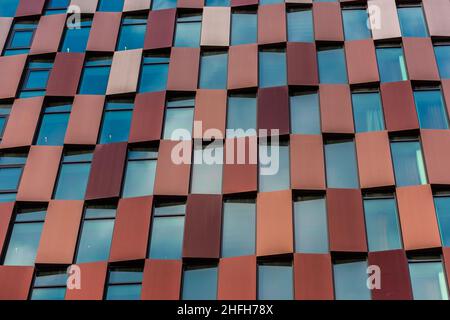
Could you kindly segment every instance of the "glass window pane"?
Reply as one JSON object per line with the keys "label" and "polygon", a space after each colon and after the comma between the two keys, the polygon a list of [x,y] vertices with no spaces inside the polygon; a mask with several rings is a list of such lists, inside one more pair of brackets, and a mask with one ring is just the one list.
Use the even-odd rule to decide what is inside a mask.
{"label": "glass window pane", "polygon": [[166,87],[169,67],[168,64],[143,64],[140,80],[139,91],[140,93],[145,92],[153,92],[162,91],[166,90]]}
{"label": "glass window pane", "polygon": [[49,75],[49,70],[30,70],[27,78],[22,89],[44,89],[46,88]]}
{"label": "glass window pane", "polygon": [[[176,129],[183,129],[188,131],[192,135],[192,130],[194,118],[194,108],[167,108],[166,111],[164,127],[164,139],[168,140],[172,140],[172,135]],[[174,137],[175,140],[178,140],[178,137]]]}
{"label": "glass window pane", "polygon": [[29,299],[34,300],[64,300],[66,291],[66,288],[34,288],[32,291],[31,298]]}
{"label": "glass window pane", "polygon": [[22,168],[0,168],[0,190],[15,190],[18,188],[19,182],[22,172]]}
{"label": "glass window pane", "polygon": [[312,10],[296,10],[288,12],[287,16],[288,34],[288,41],[293,42],[314,42],[313,23]]}
{"label": "glass window pane", "polygon": [[402,48],[391,47],[393,48],[377,48],[376,51],[381,82],[393,82],[406,80],[408,79],[406,66]]}
{"label": "glass window pane", "polygon": [[[282,190],[286,190],[290,188],[290,174],[289,146],[285,145],[279,145],[273,144],[268,146],[267,144],[259,144],[259,191],[262,192]],[[278,151],[278,157],[276,156]]]}
{"label": "glass window pane", "polygon": [[367,261],[358,261],[356,262],[350,262],[335,264],[334,267],[334,273],[335,295],[336,300],[371,300],[371,295],[370,291],[367,285],[368,276],[367,271]]}
{"label": "glass window pane", "polygon": [[364,203],[365,219],[366,223],[369,251],[377,251],[401,249],[402,245],[396,203],[395,199],[365,199]]}
{"label": "glass window pane", "polygon": [[333,49],[323,49],[318,51],[318,59],[319,73],[320,83],[336,84],[341,83],[347,83],[347,74],[345,58],[344,50],[341,48],[335,48]]}
{"label": "glass window pane", "polygon": [[441,46],[435,46],[434,51],[435,49],[435,54],[437,63],[439,68],[440,76],[440,78],[445,79],[449,79],[450,77],[450,46],[448,45],[444,46],[440,45]]}
{"label": "glass window pane", "polygon": [[108,286],[107,291],[106,300],[140,300],[141,298],[141,290],[142,286],[138,284],[132,284],[128,285],[112,285]]}
{"label": "glass window pane", "polygon": [[291,129],[293,134],[321,134],[321,126],[320,117],[319,100],[317,92],[312,94],[304,94],[294,95],[290,97],[291,125]]}
{"label": "glass window pane", "polygon": [[440,90],[425,90],[423,91],[415,91],[414,94],[416,108],[419,120],[420,128],[427,129],[448,129],[448,125],[447,116],[445,109],[443,98]]}
{"label": "glass window pane", "polygon": [[419,185],[427,183],[426,173],[422,154],[420,144],[418,141],[409,141],[407,142],[392,142],[391,147],[396,183],[397,186]]}
{"label": "glass window pane", "polygon": [[177,0],[153,0],[152,3],[152,10],[158,10],[171,8],[175,8],[176,6]]}
{"label": "glass window pane", "polygon": [[103,123],[101,132],[100,137],[100,144],[103,144],[117,142],[128,141],[132,115],[132,111],[106,111],[103,119]]}
{"label": "glass window pane", "polygon": [[182,255],[182,250],[185,218],[180,216],[173,217],[154,217],[152,224],[151,236],[149,252],[149,257],[153,259],[181,259]]}
{"label": "glass window pane", "polygon": [[90,32],[90,26],[91,21],[88,21],[89,27],[83,27],[79,29],[67,29],[65,35],[63,44],[61,50],[63,52],[85,52]]}
{"label": "glass window pane", "polygon": [[343,21],[345,36],[345,40],[357,40],[371,38],[371,33],[368,27],[368,15],[366,9],[356,10],[342,10]]}
{"label": "glass window pane", "polygon": [[354,142],[352,141],[347,142],[343,142],[329,143],[325,145],[325,155],[326,165],[327,185],[330,188],[359,188],[357,167]]}
{"label": "glass window pane", "polygon": [[14,17],[19,1],[20,0],[2,0],[2,5],[0,5],[0,17]]}
{"label": "glass window pane", "polygon": [[217,295],[217,267],[212,267],[210,268],[206,268],[188,269],[184,271],[183,277],[182,300],[215,300]]}
{"label": "glass window pane", "polygon": [[258,265],[258,300],[293,300],[293,274],[292,267],[288,265]]}
{"label": "glass window pane", "polygon": [[127,167],[125,177],[125,181],[123,189],[123,197],[136,197],[148,195],[152,195],[156,171],[156,166],[157,162],[153,160],[146,161],[129,161]]}
{"label": "glass window pane", "polygon": [[237,12],[232,14],[231,44],[236,45],[254,43],[258,42],[257,41],[257,14],[250,12]]}
{"label": "glass window pane", "polygon": [[242,130],[231,132],[227,132],[227,137],[229,138],[247,136],[256,134],[257,123],[257,102],[255,97],[249,96],[231,96],[228,98],[227,119],[227,129],[233,130],[242,129]]}
{"label": "glass window pane", "polygon": [[16,223],[13,228],[8,247],[4,261],[4,265],[13,265],[32,266],[34,263],[41,235],[43,224],[44,223],[41,222],[37,223]]}
{"label": "glass window pane", "polygon": [[205,6],[229,6],[230,4],[230,0],[206,0]]}
{"label": "glass window pane", "polygon": [[226,89],[227,85],[228,54],[225,52],[206,52],[202,54],[201,59],[200,73],[199,88],[208,89]]}
{"label": "glass window pane", "polygon": [[21,31],[15,31],[12,35],[9,46],[10,49],[17,48],[30,48],[32,41],[34,33],[33,30],[25,30]]}
{"label": "glass window pane", "polygon": [[38,137],[36,143],[38,145],[50,145],[54,146],[63,145],[68,122],[70,114],[68,113],[63,113],[59,114],[45,114],[42,120]]}
{"label": "glass window pane", "polygon": [[98,12],[99,11],[117,12],[121,12],[123,8],[124,0],[99,0]]}
{"label": "glass window pane", "polygon": [[77,163],[75,164],[63,164],[60,171],[57,188],[55,194],[55,199],[74,200],[80,200],[84,199],[86,189],[89,176],[90,168],[90,163]]}
{"label": "glass window pane", "polygon": [[174,43],[174,47],[199,47],[200,45],[201,22],[178,22],[176,26],[176,30]]}
{"label": "glass window pane", "polygon": [[402,8],[397,8],[402,35],[404,37],[427,37],[428,35],[424,16],[423,11],[421,7],[404,7]]}
{"label": "glass window pane", "polygon": [[76,262],[79,263],[100,261],[104,261],[108,260],[109,256],[111,242],[114,225],[114,219],[108,219],[106,220],[88,220],[83,222],[79,244]]}
{"label": "glass window pane", "polygon": [[353,112],[356,132],[360,132],[379,131],[384,130],[384,120],[380,95],[377,91],[376,93],[352,93]]}
{"label": "glass window pane", "polygon": [[444,270],[441,262],[417,262],[408,264],[409,266],[414,300],[448,300],[448,294]]}
{"label": "glass window pane", "polygon": [[145,34],[146,33],[147,25],[143,24],[141,25],[122,25],[120,32],[119,37],[117,48],[118,51],[123,50],[129,50],[141,48],[143,47]]}
{"label": "glass window pane", "polygon": [[268,50],[260,51],[259,56],[259,79],[260,87],[273,87],[286,85],[287,78],[286,63],[286,54],[284,51]]}
{"label": "glass window pane", "polygon": [[110,70],[109,66],[104,67],[85,67],[83,74],[79,91],[80,95],[81,94],[105,95],[108,82]]}
{"label": "glass window pane", "polygon": [[450,197],[446,196],[440,196],[434,198],[434,202],[441,235],[442,245],[446,247],[450,247]]}
{"label": "glass window pane", "polygon": [[[217,146],[213,143],[203,148],[194,147],[194,162],[192,166],[191,189],[191,193],[196,194],[221,194],[222,188],[222,173],[223,151],[223,145]],[[215,159],[220,159],[220,161],[216,161]]]}

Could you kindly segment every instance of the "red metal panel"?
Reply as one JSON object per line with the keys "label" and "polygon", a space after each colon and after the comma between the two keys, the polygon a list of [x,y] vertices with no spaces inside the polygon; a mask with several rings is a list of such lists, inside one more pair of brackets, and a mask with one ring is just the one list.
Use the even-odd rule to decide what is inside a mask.
{"label": "red metal panel", "polygon": [[288,91],[288,87],[275,87],[271,88],[267,88],[259,89],[258,96],[258,129],[268,129],[266,130],[278,129],[280,135],[289,134],[290,130],[289,102]]}
{"label": "red metal panel", "polygon": [[408,72],[410,80],[439,80],[439,73],[436,62],[432,43],[430,38],[403,38],[403,44]]}
{"label": "red metal panel", "polygon": [[450,248],[446,247],[448,248],[442,248],[443,254],[445,270],[446,271],[447,285],[450,278]]}
{"label": "red metal panel", "polygon": [[231,0],[231,6],[234,7],[242,6],[253,5],[257,5],[259,1],[260,0]]}
{"label": "red metal panel", "polygon": [[76,6],[80,7],[81,13],[85,13],[94,14],[96,11],[98,4],[98,0],[71,0],[70,5],[72,6]]}
{"label": "red metal panel", "polygon": [[93,263],[89,263],[79,264],[81,275],[81,289],[67,289],[65,300],[101,300],[103,299],[105,283],[107,272],[107,262],[95,262]]}
{"label": "red metal panel", "polygon": [[7,40],[9,33],[13,20],[13,18],[0,17],[0,52],[2,52],[5,44]]}
{"label": "red metal panel", "polygon": [[450,79],[441,79],[441,85],[445,102],[447,109],[447,113],[450,114]]}
{"label": "red metal panel", "polygon": [[448,18],[448,14],[450,11],[450,2],[446,0],[424,0],[422,1],[425,13],[429,31],[431,36],[450,36],[450,19]]}
{"label": "red metal panel", "polygon": [[150,8],[151,8],[151,0],[125,0],[124,4],[123,11],[124,12],[136,11],[147,10]]}
{"label": "red metal panel", "polygon": [[2,254],[2,249],[6,250],[6,248],[4,248],[6,238],[10,224],[11,219],[13,214],[15,202],[9,202],[7,203],[0,203],[0,257]]}
{"label": "red metal panel", "polygon": [[45,3],[46,0],[20,0],[15,16],[18,17],[28,16],[39,15],[41,14],[44,7]]}
{"label": "red metal panel", "polygon": [[450,169],[448,165],[450,158],[450,132],[447,130],[422,130],[421,134],[423,150],[427,170],[428,178],[430,184],[441,184],[446,185],[450,184]]}
{"label": "red metal panel", "polygon": [[373,40],[369,39],[368,40],[346,41],[345,44],[345,50],[349,80],[349,84],[358,84],[375,82],[379,82],[379,77],[377,61],[375,53],[375,48]]}
{"label": "red metal panel", "polygon": [[85,54],[80,53],[57,53],[53,67],[53,68],[50,74],[47,86],[47,96],[75,96],[77,92],[79,81],[83,67]]}
{"label": "red metal panel", "polygon": [[218,129],[222,134],[222,138],[224,138],[225,134],[227,107],[227,90],[211,90],[201,89],[197,91],[195,105],[194,121],[198,121],[202,123],[202,130],[194,130],[193,136],[197,139],[202,139],[209,129],[210,133],[212,129]]}
{"label": "red metal panel", "polygon": [[176,16],[176,9],[168,9],[164,10],[150,11],[148,18],[148,24],[147,31],[144,44],[144,49],[154,49],[167,48],[171,47],[174,35]]}
{"label": "red metal panel", "polygon": [[122,261],[127,261],[145,259],[147,255],[147,247],[149,236],[153,199],[152,197],[140,197],[138,198],[132,198],[122,199],[119,201],[112,240],[109,261],[113,262]]}
{"label": "red metal panel", "polygon": [[87,46],[87,51],[96,51],[111,52],[115,51],[116,43],[118,37],[121,21],[121,13],[109,12],[96,12],[93,21]]}
{"label": "red metal panel", "polygon": [[342,20],[341,11],[339,3],[313,3],[313,12],[314,28],[315,40],[320,41],[344,41],[344,36],[342,24]]}
{"label": "red metal panel", "polygon": [[0,57],[0,70],[3,70],[0,74],[0,99],[15,98],[18,88],[27,59],[27,55],[21,54],[22,55],[8,56]]}
{"label": "red metal panel", "polygon": [[320,103],[321,118],[322,132],[327,133],[354,133],[354,126],[352,106],[350,90],[348,85],[328,85],[320,85],[319,93]]}
{"label": "red metal panel", "polygon": [[286,14],[285,3],[279,4],[273,4],[260,6],[258,10],[258,43],[261,44],[282,43],[287,41],[286,28]]}
{"label": "red metal panel", "polygon": [[171,52],[169,70],[167,88],[168,90],[189,91],[195,91],[197,87],[200,58],[200,49],[196,48],[172,48]]}
{"label": "red metal panel", "polygon": [[228,79],[228,89],[236,89],[258,87],[258,48],[256,44],[248,44],[246,45],[231,46],[229,50]]}
{"label": "red metal panel", "polygon": [[178,0],[177,3],[177,8],[203,8],[204,4],[204,0]]}
{"label": "red metal panel", "polygon": [[66,22],[66,15],[59,14],[57,15],[42,16],[39,21],[30,50],[30,54],[40,54],[57,52],[58,51],[61,40]]}
{"label": "red metal panel", "polygon": [[2,284],[0,287],[0,300],[27,300],[33,276],[34,269],[33,267],[19,266],[0,266],[0,283]]}
{"label": "red metal panel", "polygon": [[177,300],[180,298],[182,271],[182,262],[179,260],[146,260],[144,270],[141,296],[142,300]]}
{"label": "red metal panel", "polygon": [[318,85],[319,81],[318,74],[317,58],[316,47],[314,43],[295,43],[287,42],[287,58],[288,80],[288,85]]}
{"label": "red metal panel", "polygon": [[218,300],[256,300],[257,275],[256,256],[244,256],[242,257],[236,257],[221,259],[219,264],[218,281]]}

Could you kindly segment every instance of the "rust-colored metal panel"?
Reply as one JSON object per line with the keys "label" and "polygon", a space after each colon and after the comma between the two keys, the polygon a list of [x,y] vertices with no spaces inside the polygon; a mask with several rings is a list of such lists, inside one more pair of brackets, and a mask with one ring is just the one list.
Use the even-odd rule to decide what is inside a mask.
{"label": "rust-colored metal panel", "polygon": [[[225,157],[226,161],[223,167],[223,194],[229,194],[247,192],[257,191],[258,178],[257,173],[258,168],[256,163],[257,155],[257,139],[256,135],[251,137],[243,137],[225,140]],[[245,158],[240,161],[239,154],[241,152],[245,152]],[[251,155],[253,155],[254,160],[251,162]],[[232,159],[229,162],[228,158]]]}
{"label": "rust-colored metal panel", "polygon": [[449,113],[450,115],[450,79],[441,79],[441,85],[445,102],[448,115]]}
{"label": "rust-colored metal panel", "polygon": [[431,36],[450,36],[450,20],[448,16],[450,9],[450,2],[446,0],[424,0],[422,1],[428,26],[429,31]]}
{"label": "rust-colored metal panel", "polygon": [[42,16],[39,21],[30,50],[30,54],[41,54],[57,52],[58,51],[61,40],[66,22],[66,15],[59,14],[57,15]]}
{"label": "rust-colored metal panel", "polygon": [[356,134],[356,148],[357,154],[359,175],[361,188],[370,188],[395,185],[394,175],[393,170],[388,133],[385,131],[379,131],[377,132],[368,132]]}
{"label": "rust-colored metal panel", "polygon": [[153,197],[140,197],[138,198],[132,198],[122,199],[119,201],[112,240],[109,261],[112,262],[138,260],[145,259],[147,255],[147,247],[151,220]]}
{"label": "rust-colored metal panel", "polygon": [[400,81],[402,82],[383,83],[380,88],[383,106],[383,110],[385,118],[386,127],[388,131],[399,131],[415,129],[419,129],[419,124],[416,111],[412,88],[410,81]]}
{"label": "rust-colored metal panel", "polygon": [[183,249],[183,258],[220,258],[221,233],[222,199],[222,195],[208,195],[192,194],[188,196],[187,205]]}
{"label": "rust-colored metal panel", "polygon": [[177,3],[177,8],[203,8],[204,4],[204,0],[178,0]]}
{"label": "rust-colored metal panel", "polygon": [[327,133],[354,133],[354,128],[353,114],[350,90],[348,85],[342,85],[338,84],[336,85],[322,84],[319,88],[321,118],[322,132]]}
{"label": "rust-colored metal panel", "polygon": [[13,18],[0,17],[0,52],[2,52],[5,44],[8,37],[9,33],[13,20]]}
{"label": "rust-colored metal panel", "polygon": [[195,91],[197,87],[200,58],[200,48],[172,48],[171,52],[169,70],[167,88],[168,90],[183,91]]}
{"label": "rust-colored metal panel", "polygon": [[137,50],[118,51],[114,53],[111,69],[109,76],[107,91],[107,95],[122,94],[135,92],[138,84],[142,58],[142,49],[135,49]]}
{"label": "rust-colored metal panel", "polygon": [[81,289],[68,289],[66,292],[65,300],[102,300],[104,295],[104,291],[106,278],[107,274],[107,262],[96,262],[92,263],[87,263],[79,264],[81,275]]}
{"label": "rust-colored metal panel", "polygon": [[256,300],[257,275],[256,256],[244,256],[242,257],[236,257],[221,259],[219,264],[218,279],[218,300]]}
{"label": "rust-colored metal panel", "polygon": [[43,264],[64,264],[68,265],[72,264],[74,258],[79,230],[83,212],[83,201],[73,200],[54,200],[49,202],[45,221],[42,232],[36,259],[36,263]]}
{"label": "rust-colored metal panel", "polygon": [[260,0],[231,0],[231,6],[234,7],[244,6],[251,5],[257,5],[259,1]]}
{"label": "rust-colored metal panel", "polygon": [[327,189],[326,201],[327,205],[330,252],[367,252],[366,232],[364,219],[363,206],[361,192],[359,189]]}
{"label": "rust-colored metal panel", "polygon": [[257,44],[249,44],[245,45],[231,46],[229,50],[228,77],[228,89],[233,89],[252,88],[258,86],[258,49]]}
{"label": "rust-colored metal panel", "polygon": [[292,195],[290,190],[284,190],[282,191],[268,192],[258,193],[257,200],[257,255],[262,256],[288,254],[294,252],[293,243],[293,226],[292,203]]}
{"label": "rust-colored metal panel", "polygon": [[318,72],[316,46],[314,43],[297,43],[287,42],[287,58],[288,80],[288,85],[318,85],[319,81]]}
{"label": "rust-colored metal panel", "polygon": [[150,11],[148,19],[148,24],[147,31],[144,44],[144,49],[151,49],[170,48],[172,45],[174,35],[176,16],[176,9],[167,9],[165,10]]}
{"label": "rust-colored metal panel", "polygon": [[31,16],[35,15],[39,15],[42,13],[46,0],[20,0],[15,16],[18,17]]}
{"label": "rust-colored metal panel", "polygon": [[317,190],[323,190],[326,188],[325,175],[325,169],[323,149],[323,141],[321,135],[290,135],[290,161],[291,183],[291,188],[294,189]]}
{"label": "rust-colored metal panel", "polygon": [[53,67],[53,68],[50,74],[47,86],[47,96],[75,96],[77,92],[79,81],[83,67],[85,54],[81,53],[57,53]]}
{"label": "rust-colored metal panel", "polygon": [[86,199],[91,200],[95,199],[119,197],[122,183],[122,179],[127,153],[127,143],[123,142],[124,143],[117,143],[101,145],[96,146],[91,167],[90,175],[86,193]]}
{"label": "rust-colored metal panel", "polygon": [[421,134],[423,151],[426,164],[428,180],[430,184],[435,184],[450,185],[450,168],[448,164],[450,163],[450,131],[446,130],[422,130]]}
{"label": "rust-colored metal panel", "polygon": [[395,0],[368,0],[369,13],[370,17],[370,21],[372,32],[372,36],[374,40],[379,40],[393,38],[401,38],[401,33],[400,24],[398,19],[396,3]]}
{"label": "rust-colored metal panel", "polygon": [[15,98],[18,88],[27,59],[27,54],[22,54],[20,55],[10,56],[6,56],[0,57],[0,70],[3,70],[0,74],[0,99]]}
{"label": "rust-colored metal panel", "polygon": [[83,13],[94,14],[96,11],[98,3],[98,0],[71,0],[70,5],[77,6],[81,9],[81,13]]}
{"label": "rust-colored metal panel", "polygon": [[188,155],[183,154],[187,159],[192,159],[192,141],[177,141],[161,140],[159,146],[158,159],[156,173],[154,192],[155,195],[163,195],[172,196],[179,195],[181,196],[189,194],[190,171],[191,167],[189,163],[174,163],[172,157],[172,153],[179,155],[179,150],[188,151]]}
{"label": "rust-colored metal panel", "polygon": [[65,137],[65,144],[94,145],[96,144],[104,107],[105,97],[98,95],[77,95],[74,99]]}
{"label": "rust-colored metal panel", "polygon": [[29,152],[26,164],[24,168],[20,184],[18,189],[17,200],[20,201],[48,201],[51,199],[58,171],[63,148],[59,146],[32,146]]}
{"label": "rust-colored metal panel", "polygon": [[0,257],[2,254],[2,249],[6,250],[6,248],[4,248],[5,244],[6,237],[7,235],[14,209],[15,202],[9,202],[7,203],[0,203]]}
{"label": "rust-colored metal panel", "polygon": [[159,140],[161,137],[164,115],[166,96],[166,91],[157,92],[138,94],[135,99],[135,105],[132,118],[129,139],[130,142],[138,142]]}
{"label": "rust-colored metal panel", "polygon": [[143,278],[141,298],[143,300],[178,300],[180,297],[182,273],[182,264],[181,260],[146,260],[144,269]]}
{"label": "rust-colored metal panel", "polygon": [[359,84],[377,82],[379,81],[379,75],[374,43],[370,38],[366,40],[346,41],[345,44],[345,50],[349,80],[349,84]]}
{"label": "rust-colored metal panel", "polygon": [[231,12],[231,7],[205,7],[203,10],[202,24],[201,39],[201,46],[229,46],[230,36]]}
{"label": "rust-colored metal panel", "polygon": [[342,23],[342,19],[340,5],[339,3],[313,3],[313,10],[314,30],[315,40],[320,41],[344,41],[344,35]]}
{"label": "rust-colored metal panel", "polygon": [[[442,248],[443,253],[443,257],[446,274],[446,278],[449,279],[450,279],[450,249],[449,247],[446,247]],[[449,281],[448,279],[447,282]]]}
{"label": "rust-colored metal panel", "polygon": [[223,139],[225,134],[227,107],[227,90],[206,90],[198,89],[196,96],[195,106],[194,121],[202,121],[202,131],[196,130],[193,135],[195,139],[202,139],[206,131],[210,129],[218,129],[222,133]]}
{"label": "rust-colored metal panel", "polygon": [[439,80],[439,73],[436,62],[434,52],[433,45],[430,38],[407,38],[403,38],[403,45],[407,67],[408,69],[409,79],[414,80]]}
{"label": "rust-colored metal panel", "polygon": [[280,135],[289,134],[290,130],[290,125],[288,87],[274,87],[268,88],[259,89],[258,96],[258,129],[265,129],[269,130],[274,129],[278,129]]}
{"label": "rust-colored metal panel", "polygon": [[381,288],[372,290],[372,300],[411,300],[413,299],[409,273],[408,263],[406,255],[403,250],[394,250],[390,251],[370,252],[368,258],[368,265],[375,265],[380,267],[381,274],[380,275],[382,284]]}
{"label": "rust-colored metal panel", "polygon": [[121,21],[121,13],[111,12],[95,12],[91,30],[87,45],[87,50],[90,51],[111,52],[115,52],[116,42],[118,37]]}
{"label": "rust-colored metal panel", "polygon": [[34,271],[34,267],[22,266],[0,266],[0,283],[2,284],[0,287],[0,300],[27,300],[32,281]]}
{"label": "rust-colored metal panel", "polygon": [[294,274],[295,300],[334,300],[333,278],[331,258],[330,254],[294,254]]}
{"label": "rust-colored metal panel", "polygon": [[146,10],[150,9],[151,5],[151,0],[125,0],[124,3],[123,12],[137,11]]}
{"label": "rust-colored metal panel", "polygon": [[273,4],[260,6],[258,9],[258,43],[261,44],[282,43],[287,41],[286,22],[286,12],[285,3],[279,4]]}
{"label": "rust-colored metal panel", "polygon": [[0,149],[27,146],[32,144],[36,129],[39,119],[44,98],[42,97],[35,97],[37,98],[16,99],[12,107],[8,122],[3,135],[3,138],[0,144]]}
{"label": "rust-colored metal panel", "polygon": [[434,248],[441,246],[440,235],[437,222],[433,200],[432,191],[430,185],[422,185],[418,186],[412,186],[397,188],[397,197],[404,247],[406,250],[410,250]]}

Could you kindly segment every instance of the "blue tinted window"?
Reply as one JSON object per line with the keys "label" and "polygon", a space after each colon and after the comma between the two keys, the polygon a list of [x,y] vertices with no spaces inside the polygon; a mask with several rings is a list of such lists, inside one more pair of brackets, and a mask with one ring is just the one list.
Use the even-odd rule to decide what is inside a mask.
{"label": "blue tinted window", "polygon": [[293,42],[314,42],[313,22],[312,11],[310,10],[299,10],[295,9],[295,10],[288,11],[287,16],[288,37],[288,41]]}
{"label": "blue tinted window", "polygon": [[327,218],[325,199],[321,198],[307,197],[298,201],[294,202],[295,239],[295,248],[296,252],[307,253],[328,253],[328,241]]}
{"label": "blue tinted window", "polygon": [[47,84],[49,77],[53,64],[52,62],[35,60],[29,62],[27,67],[24,73],[24,78],[20,94],[20,98],[26,98],[31,97],[40,96],[44,95],[46,90]]}
{"label": "blue tinted window", "polygon": [[10,32],[8,40],[5,45],[5,49],[3,54],[6,56],[13,55],[28,53],[32,43],[37,26],[37,21],[18,21],[13,24]]}
{"label": "blue tinted window", "polygon": [[16,12],[17,7],[19,3],[19,0],[3,0],[1,1],[0,10],[0,17],[14,17]]}
{"label": "blue tinted window", "polygon": [[384,120],[381,102],[380,94],[378,92],[366,93],[352,93],[353,112],[356,132],[360,132],[379,131],[384,130]]}
{"label": "blue tinted window", "polygon": [[182,300],[215,300],[217,296],[217,267],[206,267],[204,268],[189,268],[184,270],[183,277]]}
{"label": "blue tinted window", "polygon": [[[75,152],[73,153],[67,153],[64,157],[60,170],[54,198],[56,199],[73,200],[79,200],[84,199],[86,189],[90,171],[92,154],[91,152]],[[78,159],[79,156],[87,156],[86,160],[82,158]]]}
{"label": "blue tinted window", "polygon": [[118,12],[121,12],[123,8],[124,0],[99,0],[98,11]]}
{"label": "blue tinted window", "polygon": [[111,101],[106,104],[103,119],[100,135],[99,143],[102,144],[118,142],[128,141],[128,139],[130,128],[133,109],[134,106],[132,102],[126,101],[122,101],[119,100],[115,101]]}
{"label": "blue tinted window", "polygon": [[260,0],[259,3],[260,4],[262,5],[269,4],[283,3],[285,1],[283,0]]}
{"label": "blue tinted window", "polygon": [[358,188],[359,186],[354,141],[338,142],[329,143],[325,145],[326,174],[327,178],[327,186],[330,188]]}
{"label": "blue tinted window", "polygon": [[409,263],[409,268],[414,300],[448,300],[448,292],[446,282],[446,278],[443,266],[441,261],[431,262],[414,261]]}
{"label": "blue tinted window", "polygon": [[47,4],[45,8],[44,14],[47,15],[59,14],[66,13],[68,7],[70,2],[70,0],[48,0]]}
{"label": "blue tinted window", "polygon": [[228,56],[227,52],[203,52],[201,58],[200,73],[199,88],[208,89],[226,89],[227,85],[227,78]]}
{"label": "blue tinted window", "polygon": [[332,49],[323,49],[318,51],[318,59],[319,73],[320,83],[336,84],[337,83],[347,83],[347,75],[345,57],[344,50],[341,48],[334,48]]}
{"label": "blue tinted window", "polygon": [[293,95],[290,97],[291,129],[293,134],[321,134],[320,112],[319,107],[319,99],[317,93],[308,93],[304,94]]}
{"label": "blue tinted window", "polygon": [[222,257],[242,256],[255,254],[256,224],[256,205],[254,201],[228,201],[224,203],[223,210],[222,235]]}
{"label": "blue tinted window", "polygon": [[142,269],[138,268],[112,268],[109,273],[108,288],[107,286],[106,300],[140,300],[141,295],[142,281]]}
{"label": "blue tinted window", "polygon": [[254,43],[258,42],[257,41],[257,15],[255,12],[247,11],[236,11],[238,12],[233,12],[232,17],[231,44],[234,45]]}
{"label": "blue tinted window", "polygon": [[143,47],[145,35],[147,27],[147,18],[143,16],[127,16],[123,18],[121,27],[117,46],[117,50],[128,50],[135,49]]}
{"label": "blue tinted window", "polygon": [[[191,193],[200,194],[221,194],[222,188],[222,174],[223,152],[223,145],[216,141],[208,145],[202,146],[194,146],[194,162],[192,165],[191,188]],[[206,159],[211,154],[213,159]]]}
{"label": "blue tinted window", "polygon": [[230,4],[230,0],[206,0],[205,3],[206,6],[229,6]]}
{"label": "blue tinted window", "polygon": [[12,105],[10,104],[0,103],[0,140],[3,135],[7,122],[9,115],[11,111]]}
{"label": "blue tinted window", "polygon": [[158,10],[172,8],[176,8],[177,0],[153,0],[152,3],[152,10]]}
{"label": "blue tinted window", "polygon": [[88,60],[85,64],[80,86],[79,91],[80,95],[81,94],[104,95],[106,92],[109,76],[111,65],[111,58],[107,57],[100,57],[98,58],[92,58]]}
{"label": "blue tinted window", "polygon": [[293,300],[293,273],[291,265],[264,264],[258,266],[258,300]]}
{"label": "blue tinted window", "polygon": [[67,274],[65,270],[57,270],[53,271],[38,271],[35,277],[30,299],[33,300],[64,300],[66,291],[67,279]]}
{"label": "blue tinted window", "polygon": [[24,165],[27,159],[25,154],[2,154],[0,157],[0,190],[2,193],[0,197],[0,202],[7,202],[11,200],[14,201],[15,199],[15,194],[18,188]]}
{"label": "blue tinted window", "polygon": [[391,143],[391,149],[395,175],[396,183],[397,186],[419,185],[428,183],[427,182],[425,167],[420,144],[418,141],[396,141]]}
{"label": "blue tinted window", "polygon": [[39,132],[36,143],[38,145],[53,145],[55,146],[64,144],[64,139],[70,115],[71,108],[71,104],[55,104],[47,107],[44,111],[41,122]]}
{"label": "blue tinted window", "polygon": [[371,293],[367,286],[367,281],[368,277],[367,270],[367,261],[357,261],[355,262],[349,262],[334,264],[334,274],[335,296],[336,300],[371,300]]}
{"label": "blue tinted window", "polygon": [[189,132],[189,140],[192,135],[192,130],[194,119],[194,115],[195,97],[180,97],[182,98],[171,99],[167,102],[165,114],[164,129],[164,134],[163,136],[165,140],[178,140],[178,135],[174,135],[178,129],[183,129]]}
{"label": "blue tinted window", "polygon": [[[259,191],[262,192],[271,191],[286,190],[290,188],[290,173],[289,146],[282,143],[280,144],[262,144],[259,145]],[[278,168],[277,163],[276,158],[278,158]]]}
{"label": "blue tinted window", "polygon": [[365,217],[369,250],[372,251],[377,251],[401,249],[402,245],[397,210],[395,198],[387,198],[385,199],[364,199],[364,205]]}
{"label": "blue tinted window", "polygon": [[143,58],[143,64],[140,78],[139,89],[139,93],[147,92],[151,92],[162,91],[166,90],[166,86],[167,82],[169,66],[169,58],[162,56],[148,56]]}
{"label": "blue tinted window", "polygon": [[199,47],[200,45],[201,22],[202,16],[199,14],[191,14],[178,17],[177,22],[175,35],[174,46],[177,47]]}
{"label": "blue tinted window", "polygon": [[63,43],[61,49],[62,52],[85,52],[92,24],[92,19],[83,19],[81,22],[80,28],[66,28]]}
{"label": "blue tinted window", "polygon": [[423,11],[421,7],[405,7],[397,9],[401,29],[403,37],[427,37],[428,35],[424,16]]}
{"label": "blue tinted window", "polygon": [[414,94],[416,108],[419,120],[420,128],[427,129],[448,129],[448,124],[447,115],[445,109],[444,102],[440,89],[436,90],[429,90],[415,91]]}
{"label": "blue tinted window", "polygon": [[439,45],[434,47],[436,59],[439,69],[440,74],[440,78],[445,79],[449,79],[450,77],[450,46],[448,45]]}
{"label": "blue tinted window", "polygon": [[287,78],[286,63],[286,55],[285,51],[281,50],[264,50],[259,52],[259,79],[260,87],[273,87],[286,85]]}
{"label": "blue tinted window", "polygon": [[227,119],[227,129],[235,130],[232,134],[231,131],[227,132],[227,138],[238,137],[256,135],[257,121],[257,106],[256,97],[251,95],[242,95],[240,96],[231,96],[228,98]]}
{"label": "blue tinted window", "polygon": [[128,161],[125,174],[123,190],[123,197],[136,197],[148,195],[152,195],[156,172],[157,158],[157,153],[146,150],[138,151],[135,155],[134,150],[130,150],[128,156]]}
{"label": "blue tinted window", "polygon": [[371,38],[371,33],[369,29],[367,24],[368,20],[368,15],[366,9],[352,9],[350,10],[342,10],[343,22],[344,26],[345,40],[357,40]]}
{"label": "blue tinted window", "polygon": [[408,79],[403,51],[401,47],[386,47],[382,48],[377,48],[376,52],[380,77],[381,82],[393,82],[406,80]]}
{"label": "blue tinted window", "polygon": [[441,235],[442,245],[446,247],[450,247],[450,197],[446,196],[438,196],[434,198],[434,202]]}

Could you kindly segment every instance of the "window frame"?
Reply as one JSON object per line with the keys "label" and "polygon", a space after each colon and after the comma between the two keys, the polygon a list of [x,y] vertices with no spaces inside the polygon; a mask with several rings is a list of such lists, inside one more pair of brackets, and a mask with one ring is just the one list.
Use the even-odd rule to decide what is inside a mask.
{"label": "window frame", "polygon": [[[30,50],[38,27],[38,22],[33,20],[18,20],[12,25],[4,47],[2,56],[7,56],[7,53],[19,51]],[[12,47],[12,43],[15,37],[15,34],[22,32],[31,32],[30,42],[29,46],[21,47]],[[16,28],[16,25],[21,25],[24,24],[32,26],[28,28],[22,27]],[[20,53],[14,53],[19,55]]]}

